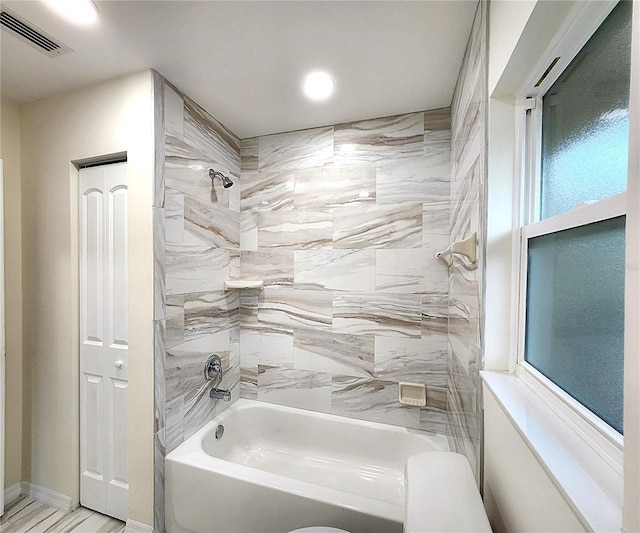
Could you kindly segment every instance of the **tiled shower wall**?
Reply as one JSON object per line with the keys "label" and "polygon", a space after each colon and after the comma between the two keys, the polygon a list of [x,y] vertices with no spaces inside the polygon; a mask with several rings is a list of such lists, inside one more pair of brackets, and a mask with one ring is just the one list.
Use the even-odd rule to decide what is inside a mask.
{"label": "tiled shower wall", "polygon": [[207,174],[210,167],[238,182],[240,174],[240,142],[234,135],[187,97],[156,74],[155,80],[156,120],[156,187],[154,211],[155,283],[155,407],[156,411],[155,496],[155,531],[164,531],[164,456],[203,426],[229,404],[210,400],[203,372],[204,364],[210,354],[218,353],[223,361],[224,378],[219,387],[232,389],[232,400],[239,397],[239,291],[224,292],[224,281],[239,274],[239,224],[240,186],[223,189],[220,179],[212,181]]}
{"label": "tiled shower wall", "polygon": [[[449,108],[242,140],[240,267],[240,278],[265,281],[264,291],[240,290],[241,397],[443,433],[447,432],[447,359],[448,269],[435,259],[436,252],[449,246],[450,116]],[[427,408],[418,408],[398,403],[398,384],[401,380],[422,383],[427,385]]]}
{"label": "tiled shower wall", "polygon": [[[470,187],[451,182],[451,120],[449,108],[250,139],[241,141],[187,97],[156,74],[156,197],[154,208],[156,302],[155,397],[156,412],[155,529],[164,530],[164,456],[229,404],[209,400],[201,370],[209,353],[217,352],[224,358],[225,378],[221,386],[232,389],[234,401],[239,396],[447,434],[460,451],[475,452],[469,409],[466,378],[477,378],[477,366],[459,364],[458,338],[465,345],[478,321],[461,287],[477,286],[477,272],[454,267],[451,272],[434,255],[448,246],[451,237],[468,231],[457,202],[450,205],[450,194]],[[398,404],[398,381],[420,382],[427,385],[428,406],[422,409]],[[225,279],[264,280],[265,290],[223,291]],[[229,190],[207,176],[209,167],[227,174],[236,182]],[[461,325],[447,323],[450,311]]]}
{"label": "tiled shower wall", "polygon": [[452,167],[451,190],[451,242],[464,239],[477,231],[479,259],[474,265],[457,255],[450,270],[449,283],[449,366],[448,412],[451,448],[469,457],[477,477],[480,473],[482,418],[480,372],[483,362],[483,344],[482,335],[485,219],[484,210],[486,175],[486,147],[485,124],[487,95],[486,54],[486,18],[487,2],[480,1],[452,104]]}

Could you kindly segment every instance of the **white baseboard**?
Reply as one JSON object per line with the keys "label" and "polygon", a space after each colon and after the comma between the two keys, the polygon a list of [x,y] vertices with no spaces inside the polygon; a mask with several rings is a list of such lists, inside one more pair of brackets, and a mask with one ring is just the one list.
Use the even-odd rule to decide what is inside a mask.
{"label": "white baseboard", "polygon": [[4,490],[4,496],[5,508],[18,498],[21,494],[21,485],[19,482],[9,487]]}
{"label": "white baseboard", "polygon": [[129,519],[126,523],[125,533],[153,533],[153,527],[149,525],[145,524]]}
{"label": "white baseboard", "polygon": [[62,494],[46,488],[34,484],[29,482],[22,481],[20,484],[21,493],[49,506],[60,510],[66,513],[70,513],[77,506],[74,506],[71,497]]}

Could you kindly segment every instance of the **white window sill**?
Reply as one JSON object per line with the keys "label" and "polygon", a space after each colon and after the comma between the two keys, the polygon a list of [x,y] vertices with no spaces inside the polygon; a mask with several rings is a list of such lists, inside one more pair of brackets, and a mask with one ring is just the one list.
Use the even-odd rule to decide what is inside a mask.
{"label": "white window sill", "polygon": [[528,385],[514,375],[484,371],[480,373],[488,390],[495,398],[541,465],[585,526],[591,531],[620,531],[622,522],[623,480],[621,473],[598,453],[533,391]]}

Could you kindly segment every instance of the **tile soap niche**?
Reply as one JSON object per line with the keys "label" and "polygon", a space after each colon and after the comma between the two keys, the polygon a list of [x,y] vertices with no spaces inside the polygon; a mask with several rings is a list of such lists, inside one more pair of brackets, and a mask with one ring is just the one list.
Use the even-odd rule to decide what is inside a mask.
{"label": "tile soap niche", "polygon": [[263,280],[225,280],[224,283],[224,290],[245,289],[252,289],[263,290]]}
{"label": "tile soap niche", "polygon": [[426,388],[425,384],[417,383],[399,382],[399,402],[402,404],[421,407],[426,406]]}

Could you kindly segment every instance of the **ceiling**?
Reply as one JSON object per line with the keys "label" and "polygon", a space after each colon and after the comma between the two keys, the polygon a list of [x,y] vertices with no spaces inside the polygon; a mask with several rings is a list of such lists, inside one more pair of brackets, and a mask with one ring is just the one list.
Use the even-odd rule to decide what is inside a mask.
{"label": "ceiling", "polygon": [[[207,110],[241,138],[449,106],[471,27],[477,0],[421,1],[221,1],[95,0],[99,13],[99,23],[89,27],[73,26],[57,16],[41,1],[4,0],[2,4],[74,50],[53,60],[4,31],[0,32],[1,97],[17,103],[25,103],[147,69],[152,67]],[[308,71],[321,69],[330,72],[337,84],[334,95],[322,103],[308,101],[301,93],[302,78]]]}

